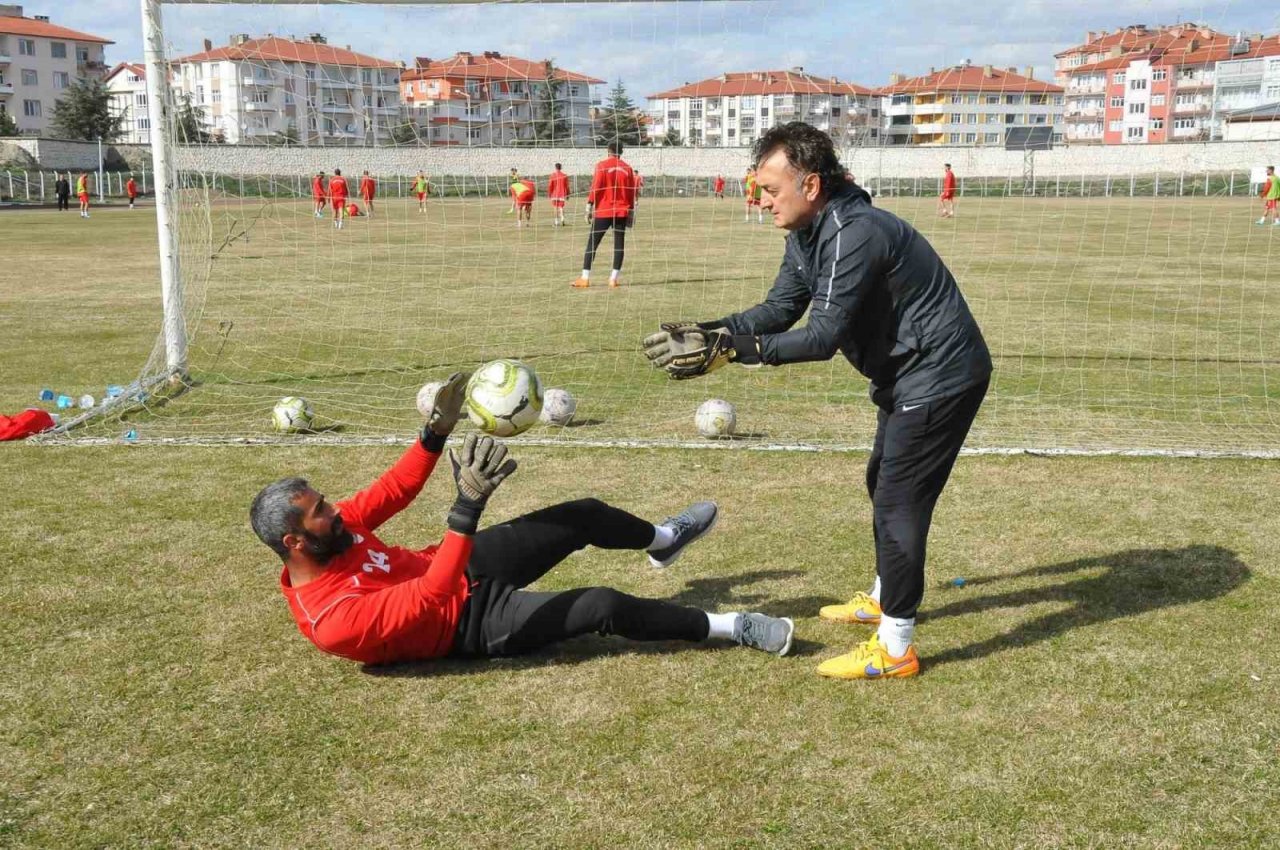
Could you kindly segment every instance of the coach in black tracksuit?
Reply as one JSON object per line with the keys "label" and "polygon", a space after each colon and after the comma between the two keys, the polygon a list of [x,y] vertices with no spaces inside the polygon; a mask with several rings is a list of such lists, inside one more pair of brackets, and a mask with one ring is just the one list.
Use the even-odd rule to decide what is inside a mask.
{"label": "coach in black tracksuit", "polygon": [[[924,237],[901,218],[872,206],[869,194],[846,178],[829,138],[819,130],[798,122],[772,128],[758,141],[755,152],[764,191],[764,209],[772,212],[776,225],[790,231],[779,273],[763,304],[713,322],[669,324],[645,340],[646,355],[675,378],[695,377],[728,362],[769,365],[828,360],[839,350],[871,383],[871,399],[879,408],[874,446],[866,471],[866,483],[873,502],[878,579],[874,594],[883,613],[879,636],[897,658],[913,641],[914,618],[923,595],[925,550],[933,509],[987,390],[992,364],[985,341],[950,271]],[[808,309],[808,324],[792,330]]]}

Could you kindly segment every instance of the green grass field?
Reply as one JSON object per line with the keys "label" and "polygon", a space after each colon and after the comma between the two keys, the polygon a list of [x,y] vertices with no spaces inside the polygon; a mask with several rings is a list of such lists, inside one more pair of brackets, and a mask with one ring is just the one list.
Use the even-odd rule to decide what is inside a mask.
{"label": "green grass field", "polygon": [[[272,209],[273,222],[214,261],[192,356],[198,387],[133,419],[143,445],[0,445],[6,508],[0,545],[0,846],[29,847],[794,847],[1272,847],[1280,843],[1280,703],[1272,611],[1280,600],[1276,461],[964,456],[936,513],[919,635],[925,673],[915,680],[856,684],[821,681],[812,669],[866,634],[819,622],[816,609],[870,583],[874,558],[859,454],[519,446],[520,469],[495,497],[488,523],[562,499],[595,495],[656,520],[694,497],[720,501],[723,523],[669,572],[652,572],[641,558],[592,551],[572,558],[538,585],[544,590],[596,583],[718,610],[755,609],[796,617],[799,645],[785,660],[723,646],[636,646],[605,638],[582,639],[526,659],[368,670],[318,653],[296,632],[278,588],[278,565],[247,528],[247,503],[262,483],[302,473],[333,496],[360,488],[399,454],[395,446],[146,445],[148,435],[261,434],[268,402],[307,376],[319,409],[355,436],[410,433],[412,392],[430,372],[499,351],[468,334],[469,310],[507,318],[517,354],[549,352],[581,335],[581,355],[543,357],[539,370],[580,391],[588,421],[569,437],[635,433],[649,414],[664,435],[679,435],[688,405],[711,394],[736,400],[746,429],[765,441],[824,423],[786,417],[823,397],[850,443],[870,439],[864,388],[839,362],[771,376],[722,370],[706,389],[669,386],[638,364],[631,338],[659,317],[703,315],[759,297],[780,249],[778,234],[740,223],[740,208],[654,203],[651,229],[636,232],[627,288],[571,293],[583,227],[516,233],[498,204],[434,207],[435,221],[414,223],[409,212],[353,224],[341,243],[292,205]],[[1251,207],[1223,202],[1059,202],[986,199],[945,224],[902,202],[955,268],[992,338],[1029,346],[1016,358],[997,352],[1002,375],[983,427],[988,444],[1032,421],[1022,404],[1087,432],[1111,421],[1114,434],[1273,438],[1265,364],[1277,353],[1266,289],[1280,239],[1249,228]],[[0,410],[21,409],[45,386],[76,393],[133,377],[153,345],[159,301],[150,212],[105,211],[90,220],[35,211],[0,214],[8,244],[0,267],[0,335],[6,342]],[[384,536],[408,546],[438,538],[451,487],[437,479]],[[1216,394],[1147,396],[1147,425],[1136,407],[1098,406],[1097,381],[1181,391],[1211,377]],[[1183,268],[1143,272],[1137,293],[1104,260],[1177,255]],[[685,257],[669,248],[685,229],[700,271],[678,278]],[[1159,368],[1108,351],[1167,351]],[[218,205],[217,233],[248,208]],[[488,267],[515,256],[528,261],[517,274]],[[1064,329],[1052,321],[1077,311],[1090,321]],[[215,360],[218,321],[235,323]],[[364,307],[374,293],[402,309]]]}

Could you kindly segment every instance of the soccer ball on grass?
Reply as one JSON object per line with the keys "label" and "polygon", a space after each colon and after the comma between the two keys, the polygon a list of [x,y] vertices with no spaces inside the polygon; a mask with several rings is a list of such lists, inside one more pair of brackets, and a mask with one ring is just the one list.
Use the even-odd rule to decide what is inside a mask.
{"label": "soccer ball on grass", "polygon": [[736,412],[734,406],[729,402],[718,399],[704,401],[698,408],[695,415],[695,424],[699,432],[704,436],[711,438],[720,438],[732,436],[736,426]]}
{"label": "soccer ball on grass", "polygon": [[272,417],[273,426],[276,431],[282,433],[295,433],[307,430],[311,427],[315,415],[310,403],[306,398],[289,396],[281,399],[273,408]]}
{"label": "soccer ball on grass", "polygon": [[519,360],[499,359],[485,364],[474,372],[466,385],[466,405],[468,416],[474,424],[486,433],[500,437],[508,437],[520,434],[538,422],[543,405],[542,385],[533,369]]}
{"label": "soccer ball on grass", "polygon": [[577,402],[573,395],[566,390],[558,388],[550,388],[545,391],[540,419],[541,423],[562,426],[567,426],[575,415]]}

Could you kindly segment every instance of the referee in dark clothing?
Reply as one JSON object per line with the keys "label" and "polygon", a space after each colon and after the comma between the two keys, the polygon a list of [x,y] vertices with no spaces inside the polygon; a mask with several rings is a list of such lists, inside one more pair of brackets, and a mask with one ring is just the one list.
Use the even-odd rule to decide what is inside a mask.
{"label": "referee in dark clothing", "polygon": [[[920,670],[914,642],[914,620],[923,595],[926,543],[933,511],[988,388],[992,365],[987,346],[954,278],[927,240],[907,222],[871,204],[870,195],[847,178],[828,135],[806,124],[796,121],[768,130],[753,149],[765,209],[772,214],[775,226],[789,231],[780,271],[763,304],[715,321],[668,323],[644,340],[646,357],[677,380],[699,376],[730,362],[754,366],[828,360],[839,351],[871,382],[871,399],[879,409],[874,446],[866,469],[866,483],[873,505],[877,577],[871,592],[857,593],[848,603],[822,608],[823,619],[878,625],[877,633],[849,653],[823,662],[817,670],[821,675],[850,679],[913,676]],[[807,325],[792,329],[808,309]]]}

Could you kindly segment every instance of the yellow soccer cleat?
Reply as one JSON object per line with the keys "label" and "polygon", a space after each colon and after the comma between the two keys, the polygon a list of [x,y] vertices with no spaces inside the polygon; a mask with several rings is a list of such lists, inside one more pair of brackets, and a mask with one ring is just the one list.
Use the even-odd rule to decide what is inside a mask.
{"label": "yellow soccer cleat", "polygon": [[820,610],[820,618],[827,621],[848,624],[856,624],[879,625],[881,618],[882,610],[878,602],[866,592],[858,592],[845,604],[823,606]]}
{"label": "yellow soccer cleat", "polygon": [[856,646],[851,652],[825,661],[818,668],[819,675],[843,679],[871,679],[909,677],[917,675],[919,671],[919,659],[914,645],[909,645],[905,654],[899,657],[890,656],[876,634],[865,642]]}
{"label": "yellow soccer cleat", "polygon": [[588,288],[590,284],[589,278],[581,277],[574,281],[571,285],[574,288]]}

